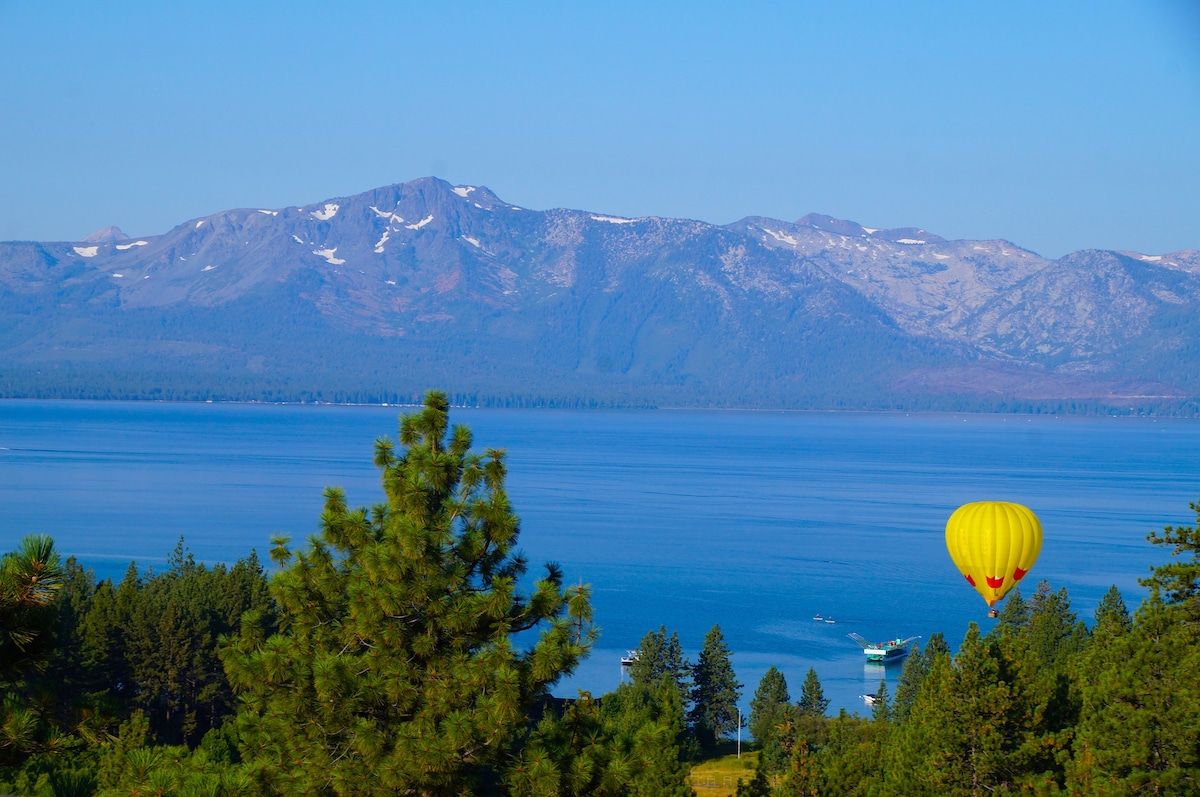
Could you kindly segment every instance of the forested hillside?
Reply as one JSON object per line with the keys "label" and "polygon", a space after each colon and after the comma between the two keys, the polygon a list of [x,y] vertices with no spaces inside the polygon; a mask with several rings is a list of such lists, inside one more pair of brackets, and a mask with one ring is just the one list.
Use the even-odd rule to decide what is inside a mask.
{"label": "forested hillside", "polygon": [[[520,525],[506,498],[504,453],[486,448],[476,454],[470,430],[449,424],[447,396],[432,392],[420,410],[403,418],[398,441],[379,439],[375,455],[385,496],[373,508],[349,508],[339,490],[328,490],[319,534],[299,546],[282,537],[270,541],[275,573],[269,578],[253,552],[231,567],[198,564],[180,542],[163,573],[130,568],[121,582],[97,581],[73,560],[61,561],[48,537],[28,537],[0,562],[0,789],[27,796],[336,794],[688,795],[691,765],[709,756],[738,728],[737,703],[744,692],[719,626],[709,632],[693,664],[676,634],[663,627],[645,634],[626,681],[612,694],[551,698],[550,689],[587,655],[595,641],[587,585],[567,586],[554,564],[533,572],[515,547]],[[972,627],[955,652],[940,633],[907,658],[895,696],[881,683],[871,716],[829,715],[819,679],[810,669],[795,700],[780,669],[770,668],[753,693],[748,724],[758,751],[758,767],[737,787],[738,795],[1195,794],[1200,782],[1200,530],[1170,527],[1148,539],[1175,554],[1145,580],[1151,596],[1132,612],[1113,587],[1088,625],[1074,614],[1067,593],[1043,582],[1027,597],[1013,590],[993,628]]]}

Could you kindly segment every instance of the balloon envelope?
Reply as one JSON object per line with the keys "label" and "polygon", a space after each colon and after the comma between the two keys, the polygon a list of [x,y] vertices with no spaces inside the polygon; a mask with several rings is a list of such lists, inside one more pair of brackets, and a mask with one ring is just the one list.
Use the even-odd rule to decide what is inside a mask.
{"label": "balloon envelope", "polygon": [[1042,544],[1042,527],[1036,516],[1027,507],[1013,503],[987,501],[966,504],[958,508],[949,518],[946,528],[946,543],[951,557],[960,571],[991,607],[1031,570],[1039,554]]}

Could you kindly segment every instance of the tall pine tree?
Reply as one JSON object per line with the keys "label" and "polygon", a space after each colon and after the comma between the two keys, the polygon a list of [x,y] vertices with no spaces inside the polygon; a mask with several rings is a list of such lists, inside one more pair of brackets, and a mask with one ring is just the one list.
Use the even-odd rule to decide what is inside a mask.
{"label": "tall pine tree", "polygon": [[785,677],[776,667],[771,666],[764,675],[750,703],[751,709],[748,725],[749,730],[760,749],[759,767],[767,772],[779,772],[787,762],[781,739],[781,727],[793,719],[793,713]]}
{"label": "tall pine tree", "polygon": [[[271,555],[282,569],[270,586],[280,611],[278,633],[265,638],[253,613],[244,618],[242,632],[225,651],[225,667],[241,700],[239,721],[244,757],[265,791],[287,794],[479,794],[499,787],[529,730],[530,720],[560,677],[572,671],[594,641],[580,601],[567,598],[558,566],[549,565],[528,596],[517,588],[527,563],[514,549],[520,527],[504,489],[506,471],[501,450],[472,454],[470,430],[448,425],[448,401],[444,393],[430,392],[421,410],[401,418],[399,453],[389,439],[377,440],[375,461],[381,472],[386,501],[370,509],[350,510],[340,489],[327,489],[320,533],[296,554],[279,538]],[[540,636],[526,649],[515,636],[540,627]]]}
{"label": "tall pine tree", "polygon": [[800,697],[796,705],[793,737],[801,740],[814,750],[820,748],[826,741],[828,726],[826,715],[830,700],[824,696],[824,692],[815,668],[810,667],[801,686]]}
{"label": "tall pine tree", "polygon": [[738,729],[739,717],[737,703],[741,696],[742,683],[737,682],[730,658],[730,653],[719,627],[715,625],[706,636],[697,663],[693,669],[692,709],[690,715],[691,724],[702,744],[715,745],[721,738]]}
{"label": "tall pine tree", "polygon": [[831,700],[825,698],[819,678],[814,668],[810,667],[801,688],[801,694],[798,706],[801,713],[816,716],[824,716]]}
{"label": "tall pine tree", "polygon": [[1128,633],[1134,626],[1127,607],[1119,590],[1114,584],[1104,595],[1098,605],[1094,615],[1095,621],[1093,632],[1096,637],[1105,640]]}

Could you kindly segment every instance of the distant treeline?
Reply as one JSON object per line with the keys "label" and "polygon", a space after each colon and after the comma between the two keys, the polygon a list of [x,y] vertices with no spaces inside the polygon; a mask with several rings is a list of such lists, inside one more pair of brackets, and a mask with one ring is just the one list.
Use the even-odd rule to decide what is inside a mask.
{"label": "distant treeline", "polygon": [[[398,442],[377,441],[374,461],[383,474],[384,500],[371,508],[349,508],[340,489],[327,489],[320,533],[294,549],[285,536],[269,541],[276,573],[269,579],[254,553],[230,567],[198,564],[180,542],[161,573],[130,567],[120,582],[97,581],[73,560],[61,562],[49,537],[28,536],[0,564],[0,791],[26,795],[445,795],[689,795],[689,769],[738,728],[741,690],[720,628],[710,630],[694,664],[666,627],[647,633],[629,666],[629,681],[600,698],[551,699],[549,690],[588,654],[596,640],[588,585],[567,586],[556,564],[527,579],[527,564],[516,548],[519,524],[507,501],[503,452],[474,453],[470,430],[449,426],[449,396],[431,392],[420,408],[402,419]],[[1067,593],[1044,582],[1027,599],[1014,589],[988,634],[973,624],[955,655],[939,633],[907,658],[895,696],[880,682],[870,717],[828,714],[818,673],[810,669],[794,702],[781,670],[770,667],[754,693],[748,720],[759,762],[737,789],[739,796],[793,795],[1200,794],[1200,530],[1172,526],[1148,539],[1175,554],[1144,581],[1151,596],[1132,614],[1114,586],[1102,600],[1090,629],[1072,611]]]}
{"label": "distant treeline", "polygon": [[[1089,416],[1200,417],[1200,399],[1161,399],[1136,401],[992,399],[966,395],[919,395],[878,392],[864,393],[852,401],[839,394],[788,397],[776,391],[743,390],[733,398],[698,389],[691,393],[668,387],[658,391],[614,382],[595,386],[595,393],[553,392],[514,392],[504,388],[451,391],[448,395],[454,407],[591,409],[650,408],[945,412]],[[290,403],[313,404],[348,404],[410,406],[420,403],[425,386],[404,390],[355,385],[355,379],[314,376],[281,378],[253,374],[190,372],[97,372],[66,367],[35,371],[0,369],[0,399]]]}

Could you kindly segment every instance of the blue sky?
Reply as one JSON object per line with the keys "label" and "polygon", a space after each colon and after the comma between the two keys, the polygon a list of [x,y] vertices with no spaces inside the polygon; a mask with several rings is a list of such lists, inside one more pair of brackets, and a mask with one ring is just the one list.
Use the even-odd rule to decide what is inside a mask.
{"label": "blue sky", "polygon": [[920,226],[950,238],[1005,238],[1051,257],[1093,246],[1156,253],[1200,246],[1200,2],[1175,0],[1061,2],[495,3],[77,3],[0,1],[0,239],[75,240],[111,223],[134,235],[158,234],[189,218],[233,207],[272,207],[316,201],[432,174],[458,183],[487,185],[505,199],[530,208],[571,207],[612,214],[689,217],[724,224],[749,214],[793,219],[813,210],[879,227]]}

